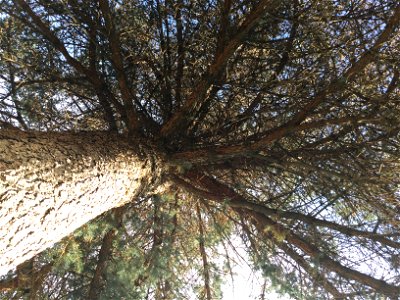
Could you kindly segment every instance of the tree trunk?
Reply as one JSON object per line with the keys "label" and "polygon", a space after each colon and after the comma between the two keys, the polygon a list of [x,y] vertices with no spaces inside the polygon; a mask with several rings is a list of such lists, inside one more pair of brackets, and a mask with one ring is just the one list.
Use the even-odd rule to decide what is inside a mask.
{"label": "tree trunk", "polygon": [[0,276],[57,242],[81,226],[102,213],[131,201],[145,189],[150,188],[156,177],[156,165],[154,159],[140,152],[138,147],[134,148],[123,137],[105,132],[101,133],[28,133],[15,130],[1,130],[0,135]]}

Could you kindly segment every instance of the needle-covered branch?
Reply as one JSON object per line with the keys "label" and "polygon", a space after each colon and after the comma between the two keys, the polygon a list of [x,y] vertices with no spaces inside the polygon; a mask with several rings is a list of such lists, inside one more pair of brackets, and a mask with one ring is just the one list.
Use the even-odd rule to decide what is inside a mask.
{"label": "needle-covered branch", "polygon": [[124,64],[123,57],[121,53],[121,45],[119,36],[120,34],[115,27],[112,12],[109,5],[108,0],[99,0],[99,4],[105,23],[106,31],[108,36],[109,44],[111,51],[112,62],[115,70],[118,83],[121,93],[124,104],[128,122],[128,126],[132,133],[137,133],[139,124],[138,114],[133,105],[134,97],[130,87],[127,80],[127,76],[124,70]]}
{"label": "needle-covered branch", "polygon": [[195,86],[183,104],[162,127],[161,132],[161,136],[166,137],[177,134],[179,132],[184,132],[191,123],[207,98],[207,94],[211,86],[222,76],[225,71],[226,65],[228,61],[241,44],[249,31],[256,26],[260,19],[264,16],[267,9],[271,9],[278,4],[278,1],[266,0],[261,0],[245,18],[235,31],[236,32],[223,46],[218,47],[221,49],[217,53],[214,60],[208,68],[206,72]]}
{"label": "needle-covered branch", "polygon": [[[400,288],[386,282],[352,269],[331,258],[312,243],[301,237],[288,227],[282,223],[282,218],[289,217],[289,219],[302,221],[312,225],[318,225],[336,230],[347,235],[353,234],[374,239],[375,234],[354,230],[350,228],[346,231],[344,226],[327,221],[317,219],[296,213],[282,212],[281,216],[277,210],[271,210],[245,200],[231,188],[204,174],[191,172],[185,173],[188,181],[175,177],[174,180],[181,186],[200,196],[221,203],[225,203],[235,210],[240,209],[244,209],[264,228],[279,232],[286,242],[302,250],[304,254],[310,256],[313,260],[317,260],[322,266],[329,270],[334,272],[348,280],[354,280],[363,284],[369,286],[382,293],[389,296],[395,296],[400,294]],[[382,238],[377,239],[396,248],[398,248],[399,244]],[[275,221],[270,217],[274,217]]]}
{"label": "needle-covered branch", "polygon": [[41,34],[64,56],[69,65],[70,65],[79,73],[85,76],[99,94],[99,99],[105,110],[107,119],[109,120],[110,128],[115,130],[115,121],[112,110],[110,106],[110,101],[121,115],[125,115],[123,107],[115,98],[110,91],[104,79],[99,76],[96,70],[88,68],[70,54],[66,47],[63,43],[56,35],[41,18],[40,16],[35,13],[26,1],[22,0],[18,0],[17,3],[22,10],[25,11],[32,20],[31,26],[36,26]]}

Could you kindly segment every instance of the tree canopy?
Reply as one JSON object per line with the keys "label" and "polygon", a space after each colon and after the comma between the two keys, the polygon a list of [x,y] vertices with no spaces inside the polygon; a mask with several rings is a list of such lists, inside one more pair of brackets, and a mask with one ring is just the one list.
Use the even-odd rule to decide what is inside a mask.
{"label": "tree canopy", "polygon": [[90,1],[70,0],[0,0],[0,126],[5,130],[51,132],[108,132],[143,148],[146,155],[157,158],[161,170],[157,179],[164,187],[160,193],[142,193],[126,205],[109,211],[4,277],[0,285],[3,299],[18,299],[24,295],[33,299],[214,299],[221,298],[221,282],[229,275],[238,239],[243,243],[253,269],[261,272],[269,284],[296,299],[396,299],[400,294],[400,195],[399,191],[400,125],[399,63],[400,59],[400,6],[396,0],[321,0],[146,0]]}

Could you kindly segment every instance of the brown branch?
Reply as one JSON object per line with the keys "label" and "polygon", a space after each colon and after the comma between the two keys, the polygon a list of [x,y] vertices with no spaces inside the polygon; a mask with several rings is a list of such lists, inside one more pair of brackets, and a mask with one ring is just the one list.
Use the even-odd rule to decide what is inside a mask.
{"label": "brown branch", "polygon": [[1,292],[5,292],[14,290],[18,288],[18,277],[15,277],[9,280],[6,280],[0,281],[0,290]]}
{"label": "brown branch", "polygon": [[229,15],[231,8],[232,4],[232,0],[224,0],[223,3],[221,15],[220,26],[217,39],[217,52],[216,50],[217,55],[221,53],[222,52],[224,48],[226,43],[226,39],[228,35],[229,25]]}
{"label": "brown branch", "polygon": [[[38,270],[33,272],[32,278],[33,280],[32,292],[30,296],[30,299],[35,298],[34,293],[36,293],[45,279],[46,279],[46,275],[52,270],[53,264],[54,263],[50,263],[43,266]],[[8,280],[0,281],[0,291],[2,292],[6,292],[13,291],[17,289],[21,288],[20,285],[21,279],[20,279],[18,274],[14,277]]]}
{"label": "brown branch", "polygon": [[251,212],[254,218],[265,228],[273,228],[272,230],[285,234],[285,240],[292,245],[296,246],[313,259],[317,261],[322,266],[329,270],[334,272],[346,279],[350,280],[354,280],[363,284],[371,287],[377,291],[391,297],[398,296],[400,295],[400,287],[389,284],[384,281],[375,278],[347,267],[334,260],[320,250],[313,244],[300,237],[292,231],[272,220],[264,215],[255,212]]}
{"label": "brown branch", "polygon": [[106,117],[109,122],[111,128],[115,128],[115,119],[109,101],[113,104],[117,110],[121,115],[125,115],[124,107],[116,100],[114,96],[109,90],[105,81],[99,76],[97,72],[86,67],[76,59],[70,55],[64,44],[31,8],[27,2],[23,0],[16,0],[17,5],[24,11],[26,12],[34,24],[32,24],[25,20],[25,23],[37,30],[63,55],[69,65],[73,67],[77,72],[83,74],[94,87],[98,94],[106,95],[103,97],[99,97],[100,103],[104,108],[106,113]]}
{"label": "brown branch", "polygon": [[95,271],[89,286],[88,299],[99,299],[103,286],[105,278],[105,274],[108,263],[111,259],[113,247],[113,243],[115,239],[118,232],[118,228],[121,226],[123,213],[126,207],[119,207],[114,210],[114,217],[116,222],[116,226],[107,232],[104,237],[102,243],[98,256],[98,259]]}
{"label": "brown branch", "polygon": [[196,208],[196,212],[198,220],[199,234],[199,248],[201,255],[203,263],[204,284],[204,288],[206,292],[206,294],[207,300],[212,300],[212,295],[210,285],[210,269],[207,258],[207,254],[205,250],[204,238],[204,232],[203,223],[201,215],[200,207],[199,203],[197,203]]}
{"label": "brown branch", "polygon": [[[248,119],[254,116],[254,112],[256,108],[260,105],[263,98],[263,92],[259,92],[251,103],[245,111],[236,116],[232,118],[226,123],[215,132],[215,129],[211,128],[208,133],[203,133],[200,137],[204,138],[217,135],[228,135],[231,129],[234,127],[238,128],[241,124],[245,123]],[[296,36],[298,24],[295,19],[290,30],[290,35],[286,43],[284,51],[280,60],[271,77],[265,85],[264,84],[263,90],[265,90],[269,87],[274,86],[277,82],[278,77],[282,72],[287,64],[289,60],[289,55],[293,47],[293,42]],[[201,123],[202,119],[204,119],[208,111],[206,106],[203,116],[200,115],[196,120],[196,124]],[[227,0],[224,5],[229,5],[230,0]],[[195,126],[193,126],[192,132],[196,132]],[[225,7],[224,12],[229,8]]]}
{"label": "brown branch", "polygon": [[177,53],[178,57],[177,59],[176,82],[176,86],[175,95],[178,105],[180,105],[182,98],[182,83],[184,63],[185,56],[184,47],[183,32],[182,15],[181,10],[182,12],[183,1],[179,0],[176,7],[175,20],[176,24],[177,36]]}
{"label": "brown branch", "polygon": [[[317,269],[312,267],[304,258],[291,248],[287,245],[283,243],[279,243],[275,240],[279,248],[281,249],[290,257],[302,268],[303,268],[316,284],[321,286],[327,290],[335,299],[345,299],[346,297],[336,289],[336,287],[327,279],[323,273]],[[259,231],[262,232],[264,231]]]}
{"label": "brown branch", "polygon": [[345,72],[337,79],[333,81],[323,90],[316,95],[313,100],[307,104],[289,121],[282,125],[267,132],[264,138],[251,145],[252,150],[256,150],[263,149],[272,142],[285,136],[296,126],[306,119],[309,114],[324,101],[329,94],[333,92],[337,93],[345,89],[347,83],[353,80],[355,76],[366,67],[369,63],[373,61],[372,59],[384,43],[389,40],[390,37],[400,22],[400,5],[395,8],[395,9],[393,14],[387,23],[385,28],[379,36],[373,46],[367,51]]}
{"label": "brown branch", "polygon": [[[98,22],[83,14],[80,14],[78,9],[78,3],[74,0],[69,0],[70,5],[72,9],[79,18],[85,21],[88,25],[88,48],[89,64],[89,68],[93,73],[98,74],[96,65],[97,57],[97,48],[96,39],[98,27]],[[109,102],[114,103],[119,103],[115,98],[110,89],[106,86],[105,81],[99,74],[98,77],[103,83],[100,88],[95,89],[95,91],[100,103],[103,107],[105,111],[105,117],[109,125],[111,131],[117,131],[118,127],[111,107]],[[121,107],[119,111],[121,115],[126,121],[127,118],[124,113],[126,112]]]}
{"label": "brown branch", "polygon": [[394,70],[394,74],[391,81],[388,86],[387,90],[385,92],[385,96],[389,95],[398,85],[399,75],[399,71],[396,67]]}
{"label": "brown branch", "polygon": [[112,57],[111,61],[116,72],[117,81],[119,86],[126,111],[129,130],[133,133],[137,132],[139,126],[137,113],[133,105],[133,101],[134,97],[129,87],[126,74],[124,70],[123,58],[121,52],[121,47],[120,43],[119,34],[116,29],[113,20],[113,16],[109,5],[108,0],[99,0],[99,5],[104,19]]}
{"label": "brown branch", "polygon": [[80,73],[85,74],[88,79],[96,76],[88,69],[77,60],[71,56],[65,46],[61,41],[42,20],[31,8],[27,2],[23,0],[16,0],[17,5],[24,11],[25,11],[32,20],[39,30],[44,37],[59,51],[60,51],[70,65],[76,69]]}
{"label": "brown branch", "polygon": [[400,243],[391,240],[381,235],[371,232],[363,231],[342,225],[334,222],[323,220],[310,216],[295,212],[285,211],[265,207],[265,206],[250,202],[242,198],[242,199],[230,202],[230,207],[246,208],[272,218],[278,220],[282,218],[293,220],[297,220],[302,221],[314,227],[321,227],[328,228],[349,236],[356,237],[361,237],[366,238],[371,240],[396,249],[400,249]]}
{"label": "brown branch", "polygon": [[[223,146],[210,148],[191,150],[192,151],[179,152],[172,155],[172,159],[178,161],[189,161],[194,164],[211,163],[215,163],[220,161],[229,160],[236,157],[244,156],[253,156],[256,151],[254,150],[255,144],[251,144],[249,145]],[[360,116],[349,116],[340,118],[321,120],[300,124],[296,126],[286,128],[285,135],[307,130],[318,129],[322,129],[327,126],[349,124],[361,124],[370,122],[379,121],[379,119],[375,118]]]}
{"label": "brown branch", "polygon": [[243,201],[243,197],[227,186],[214,179],[204,174],[191,171],[185,174],[186,178],[191,182],[195,182],[201,189],[197,188],[190,183],[179,178],[173,177],[173,180],[182,187],[205,198],[222,203],[226,202],[230,206],[234,209],[245,209],[259,222],[263,225],[263,229],[267,227],[272,228],[277,232],[283,233],[286,241],[302,250],[306,254],[318,261],[321,265],[343,277],[349,280],[354,280],[371,287],[376,290],[388,296],[396,296],[400,294],[400,287],[394,286],[383,281],[349,268],[332,259],[327,255],[321,251],[313,244],[301,238],[291,230],[269,218],[266,214],[255,211],[252,207],[248,208],[238,204],[248,201]]}
{"label": "brown branch", "polygon": [[[333,222],[320,219],[307,215],[296,212],[286,211],[267,207],[247,200],[242,196],[238,194],[233,190],[228,187],[223,185],[215,179],[192,172],[187,172],[186,175],[191,181],[200,183],[205,187],[212,187],[219,190],[225,196],[229,195],[228,199],[229,206],[236,208],[243,208],[262,214],[275,220],[285,219],[302,221],[314,227],[322,227],[334,230],[348,236],[366,238],[371,240],[396,249],[400,249],[400,243],[389,239],[379,234],[372,232],[364,231],[356,229]],[[202,190],[202,196],[206,198],[211,198],[217,201],[221,201],[221,194],[214,195]],[[172,178],[180,185],[185,186],[185,188],[189,188],[188,184],[176,177]],[[191,191],[196,194],[201,193],[196,189]]]}
{"label": "brown branch", "polygon": [[247,16],[242,23],[236,30],[236,34],[232,37],[230,39],[216,56],[213,62],[209,67],[207,71],[193,89],[192,93],[188,97],[183,105],[161,128],[160,135],[164,137],[168,137],[172,135],[177,135],[182,132],[185,131],[197,115],[198,112],[207,98],[207,95],[210,88],[223,74],[227,63],[242,42],[247,33],[254,28],[265,13],[266,9],[270,7],[273,4],[279,3],[279,1],[269,0],[261,0]]}

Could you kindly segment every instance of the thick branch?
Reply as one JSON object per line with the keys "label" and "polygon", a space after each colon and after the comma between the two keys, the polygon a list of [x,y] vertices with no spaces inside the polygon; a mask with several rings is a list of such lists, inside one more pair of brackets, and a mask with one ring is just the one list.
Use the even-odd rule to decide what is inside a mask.
{"label": "thick branch", "polygon": [[[33,271],[32,278],[33,278],[32,285],[33,285],[32,289],[33,293],[37,292],[46,277],[47,274],[52,270],[53,264],[49,263],[40,268],[39,270]],[[8,280],[2,281],[0,283],[0,291],[4,292],[11,291],[15,290],[20,288],[19,284],[21,281],[18,276],[12,278]],[[31,294],[31,298],[34,298],[35,296]]]}
{"label": "thick branch", "polygon": [[124,67],[119,36],[119,32],[115,28],[113,20],[113,16],[109,6],[108,0],[99,0],[99,3],[105,23],[106,28],[108,36],[109,44],[111,50],[112,58],[112,63],[116,72],[116,76],[121,93],[124,104],[126,110],[128,123],[128,127],[133,133],[137,131],[139,126],[137,114],[133,105],[133,94],[132,94],[127,81],[127,77],[124,71]]}
{"label": "thick branch", "polygon": [[330,93],[343,91],[346,87],[346,83],[352,81],[357,74],[364,69],[367,65],[373,61],[372,59],[385,42],[388,41],[392,34],[396,29],[400,21],[400,5],[395,9],[393,14],[387,23],[385,28],[379,36],[373,46],[367,51],[345,72],[337,79],[333,81],[323,90],[316,95],[313,100],[304,106],[291,120],[280,126],[267,132],[263,138],[251,146],[252,150],[258,150],[264,148],[272,142],[285,136],[296,126],[306,119],[306,117],[322,103]]}
{"label": "thick branch", "polygon": [[217,54],[213,62],[209,67],[206,73],[202,77],[186,100],[182,107],[164,124],[160,132],[161,136],[166,137],[173,135],[177,135],[182,132],[185,131],[197,115],[198,112],[207,98],[207,94],[210,88],[223,74],[227,63],[237,49],[241,44],[244,38],[248,33],[252,29],[256,26],[259,21],[264,15],[266,10],[279,1],[267,0],[261,0],[247,16],[240,26],[237,29],[236,33],[221,49]]}
{"label": "thick branch", "polygon": [[203,223],[201,215],[200,206],[198,203],[196,206],[196,211],[198,220],[199,234],[200,234],[199,239],[199,247],[203,263],[204,285],[204,286],[206,293],[207,300],[211,300],[212,298],[211,290],[210,285],[210,270],[208,262],[207,255],[205,248],[204,239],[204,232]]}
{"label": "thick branch", "polygon": [[[172,156],[173,160],[180,161],[189,161],[194,164],[211,163],[209,162],[215,163],[229,160],[236,157],[254,156],[256,142],[255,144],[230,146],[224,146],[194,150],[176,153]],[[336,118],[314,121],[300,124],[296,126],[286,128],[285,135],[303,131],[316,129],[321,130],[328,126],[336,125],[359,124],[371,123],[381,121],[377,118],[360,116],[347,116],[349,117]]]}
{"label": "thick branch", "polygon": [[354,280],[370,287],[388,296],[400,296],[400,287],[389,284],[382,280],[379,280],[375,278],[347,267],[334,260],[320,250],[313,244],[305,240],[283,226],[272,220],[264,215],[258,213],[252,212],[252,214],[255,218],[262,226],[270,228],[277,232],[281,232],[285,234],[285,240],[289,243],[297,247],[314,260],[318,261],[320,265],[332,271],[349,280]]}
{"label": "thick branch", "polygon": [[93,299],[91,300],[99,299],[103,287],[104,281],[104,277],[108,263],[112,257],[113,243],[117,234],[118,229],[121,225],[124,208],[125,207],[121,207],[114,210],[114,217],[116,222],[116,226],[107,232],[104,237],[102,243],[98,256],[98,259],[95,271],[91,281],[89,290],[88,295],[88,299]]}
{"label": "thick branch", "polygon": [[[229,195],[229,206],[236,208],[244,208],[264,215],[276,220],[286,219],[302,221],[313,227],[322,227],[331,229],[351,237],[360,237],[368,239],[396,249],[400,249],[400,243],[396,242],[376,233],[356,229],[333,222],[316,218],[312,216],[302,214],[297,212],[285,211],[266,207],[266,206],[249,201],[228,187],[223,185],[219,182],[209,177],[198,174],[187,172],[186,175],[192,182],[200,182],[204,187],[217,189],[225,195]],[[214,194],[203,191],[203,196],[207,198],[211,198],[214,200],[221,200],[221,194]],[[175,177],[174,178],[180,185],[184,185],[188,188],[187,183]],[[194,193],[199,194],[200,190],[193,190]]]}
{"label": "thick branch", "polygon": [[103,106],[106,111],[111,127],[116,122],[113,120],[112,111],[108,101],[112,103],[121,115],[125,115],[124,109],[122,106],[115,98],[109,90],[104,80],[99,76],[95,70],[90,69],[86,67],[80,62],[69,54],[68,50],[62,42],[51,30],[42,20],[31,8],[24,0],[16,0],[17,5],[21,7],[23,11],[25,11],[32,20],[33,23],[44,37],[64,56],[69,65],[76,69],[76,71],[86,76],[89,81],[94,87],[98,94],[106,94],[108,99],[104,101],[100,96],[100,102]]}
{"label": "thick branch", "polygon": [[[312,267],[304,258],[291,248],[287,245],[283,243],[277,243],[279,248],[281,249],[290,257],[313,279],[316,284],[321,286],[327,290],[335,299],[345,299],[345,295],[339,292],[333,284],[327,279],[323,273],[317,269]],[[262,232],[264,231],[259,231]]]}
{"label": "thick branch", "polygon": [[[371,287],[389,296],[400,295],[400,288],[389,284],[382,280],[377,279],[349,268],[332,259],[324,253],[319,250],[315,245],[306,241],[284,226],[274,221],[265,214],[256,211],[250,208],[245,208],[253,217],[265,227],[273,228],[277,232],[284,233],[285,240],[289,243],[297,247],[314,259],[318,260],[321,265],[349,280],[354,280]],[[214,179],[206,175],[194,172],[189,172],[185,175],[191,182],[195,182],[201,189],[195,187],[189,183],[174,177],[174,180],[182,187],[209,199],[218,202],[225,202],[236,210],[238,207],[238,203],[243,202],[243,197],[239,195],[232,189]]]}

